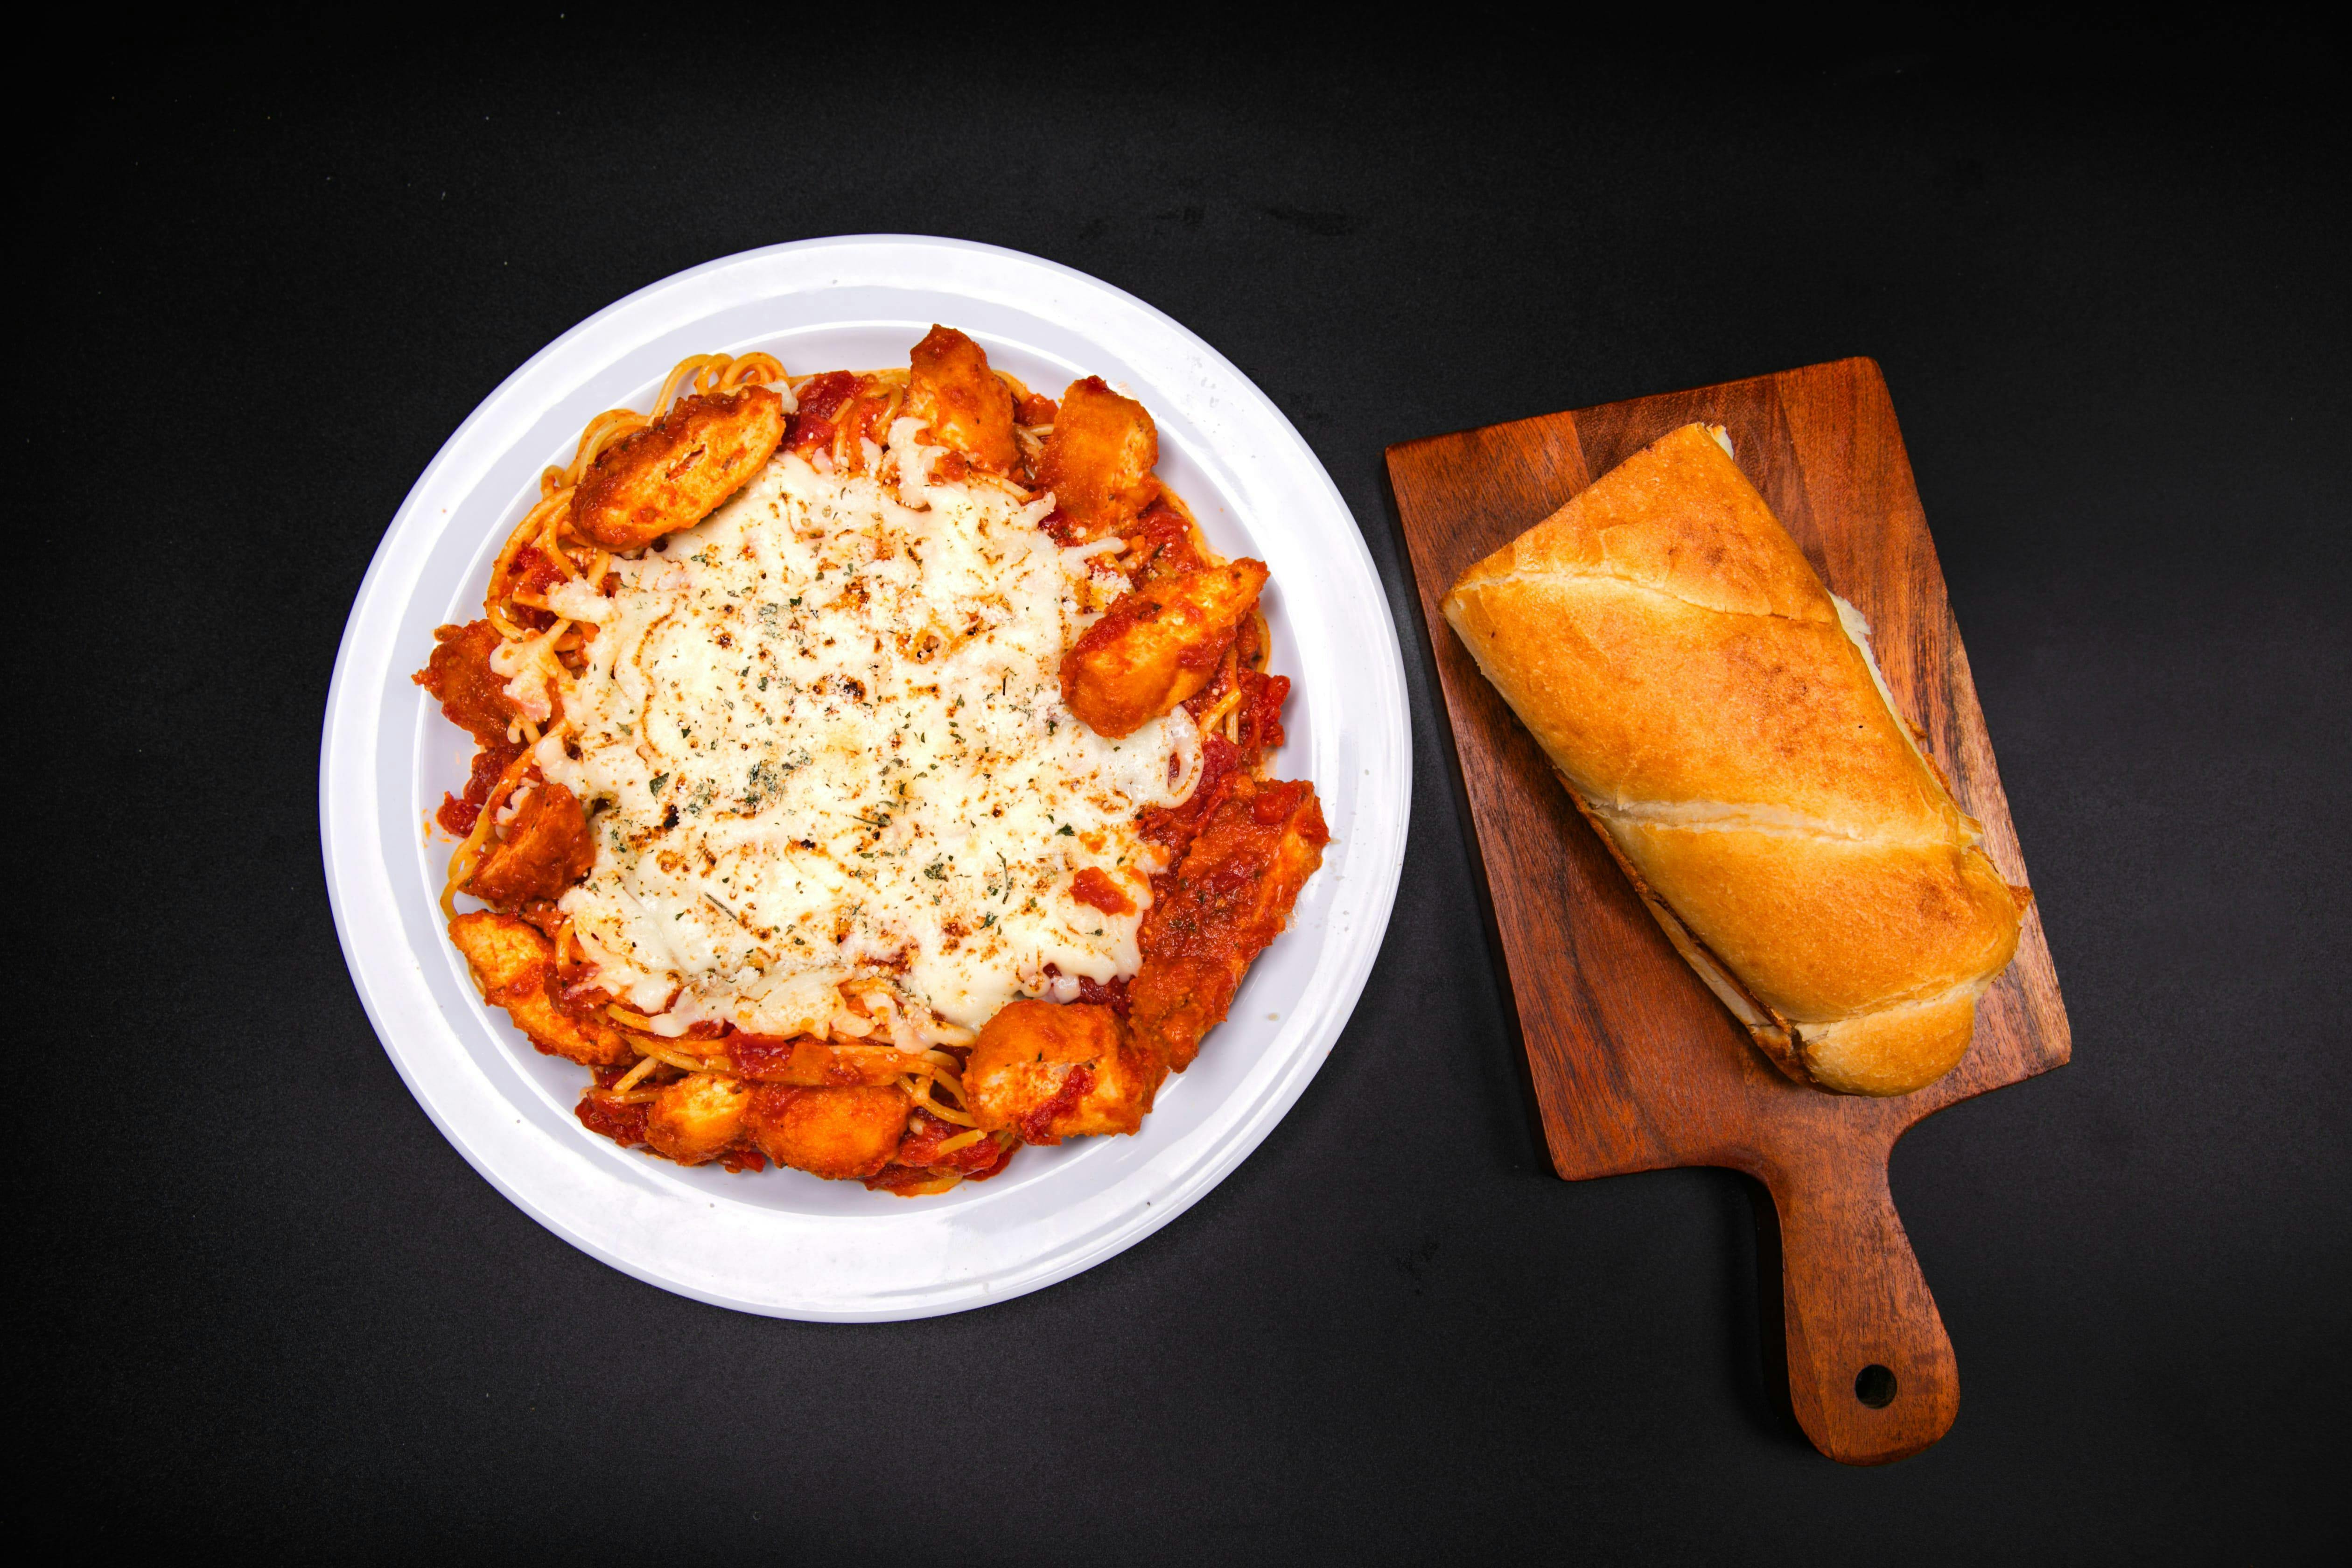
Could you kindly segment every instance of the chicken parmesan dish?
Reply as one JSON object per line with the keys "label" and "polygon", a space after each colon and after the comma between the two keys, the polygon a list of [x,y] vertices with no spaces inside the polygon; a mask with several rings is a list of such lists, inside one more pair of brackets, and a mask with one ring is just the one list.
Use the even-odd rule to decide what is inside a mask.
{"label": "chicken parmesan dish", "polygon": [[495,559],[480,620],[440,627],[418,681],[478,746],[463,795],[445,795],[436,821],[457,839],[442,900],[451,939],[482,993],[541,1050],[593,1069],[576,1115],[593,1132],[681,1163],[753,1173],[772,1163],[912,1197],[997,1175],[1021,1145],[1138,1131],[1168,1073],[1186,1069],[1318,867],[1328,835],[1312,784],[1266,778],[1290,681],[1269,671],[1263,563],[1219,558],[1157,475],[1158,434],[1146,408],[1090,376],[1050,400],[1002,374],[963,332],[934,326],[900,369],[792,375],[770,355],[693,357],[674,371],[647,414],[615,409],[594,419]]}

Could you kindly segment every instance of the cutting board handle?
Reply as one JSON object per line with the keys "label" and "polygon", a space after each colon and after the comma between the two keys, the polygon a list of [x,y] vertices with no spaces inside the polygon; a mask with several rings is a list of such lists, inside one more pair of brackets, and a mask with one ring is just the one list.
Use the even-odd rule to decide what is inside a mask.
{"label": "cutting board handle", "polygon": [[1956,1416],[1958,1400],[1957,1365],[1948,1335],[1892,1201],[1887,1177],[1889,1144],[1858,1137],[1811,1143],[1799,1159],[1766,1162],[1758,1172],[1773,1197],[1780,1227],[1787,1364],[1791,1405],[1809,1439],[1826,1456],[1848,1465],[1881,1465],[1915,1455],[1942,1437]]}

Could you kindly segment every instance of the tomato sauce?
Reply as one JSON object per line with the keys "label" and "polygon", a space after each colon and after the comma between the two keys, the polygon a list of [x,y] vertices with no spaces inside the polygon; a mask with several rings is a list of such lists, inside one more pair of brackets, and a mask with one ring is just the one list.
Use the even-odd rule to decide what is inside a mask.
{"label": "tomato sauce", "polygon": [[1207,564],[1195,546],[1191,524],[1180,513],[1156,500],[1138,520],[1129,542],[1140,541],[1150,551],[1138,573],[1138,584],[1202,569]]}
{"label": "tomato sauce", "polygon": [[1008,1146],[1000,1143],[993,1138],[982,1139],[974,1148],[990,1151],[989,1160],[984,1165],[968,1169],[962,1173],[966,1182],[978,1182],[989,1179],[1003,1171],[1009,1163],[1017,1145]]}
{"label": "tomato sauce", "polygon": [[857,377],[844,370],[819,374],[802,385],[797,394],[798,412],[793,416],[784,445],[788,449],[803,453],[832,447],[838,429],[837,416],[857,391]]}
{"label": "tomato sauce", "polygon": [[1202,739],[1203,764],[1202,776],[1192,796],[1181,805],[1168,807],[1148,806],[1138,817],[1140,837],[1169,848],[1171,867],[1181,861],[1206,815],[1223,795],[1230,779],[1245,772],[1252,759],[1220,733],[1213,733]]}
{"label": "tomato sauce", "polygon": [[738,1032],[724,1037],[724,1050],[738,1077],[757,1081],[784,1081],[799,1037],[773,1037]]}
{"label": "tomato sauce", "polygon": [[[1121,1018],[1128,1016],[1129,976],[1116,976],[1106,982],[1077,976],[1078,1002],[1088,1005],[1108,1006]],[[1057,965],[1049,962],[1043,967],[1046,976],[1058,976],[1062,973]]]}
{"label": "tomato sauce", "polygon": [[863,1179],[863,1184],[868,1191],[886,1192],[904,1197],[920,1196],[926,1187],[955,1173],[907,1166],[894,1162],[874,1175]]}
{"label": "tomato sauce", "polygon": [[777,1037],[730,1031],[719,1042],[736,1076],[753,1081],[798,1087],[850,1086],[872,1081],[869,1075],[838,1059],[833,1047],[810,1036]]}
{"label": "tomato sauce", "polygon": [[454,796],[445,792],[444,800],[436,814],[436,820],[446,831],[462,839],[472,832],[491,790],[508,767],[523,748],[501,741],[480,749],[474,757],[470,775],[462,796]]}
{"label": "tomato sauce", "polygon": [[1087,867],[1076,872],[1073,878],[1072,897],[1077,901],[1113,916],[1132,914],[1136,908],[1134,903],[1112,879],[1097,868]]}
{"label": "tomato sauce", "polygon": [[575,1115],[584,1127],[626,1148],[645,1143],[649,1105],[641,1103],[611,1103],[593,1092],[583,1096],[575,1109]]}
{"label": "tomato sauce", "polygon": [[1116,1015],[1123,1018],[1128,1016],[1129,1005],[1129,976],[1115,976],[1110,982],[1099,982],[1085,977],[1078,978],[1079,999],[1082,1003],[1110,1007]]}
{"label": "tomato sauce", "polygon": [[[609,1029],[612,1022],[604,1010],[613,997],[599,984],[569,984],[561,983],[549,986],[552,1005],[557,1012],[577,1023],[595,1028]],[[559,966],[569,959],[559,958]]]}
{"label": "tomato sauce", "polygon": [[894,1161],[902,1165],[932,1172],[950,1171],[960,1173],[990,1169],[1001,1162],[1002,1152],[994,1141],[985,1136],[961,1148],[942,1153],[939,1146],[970,1131],[918,1110],[914,1113]]}
{"label": "tomato sauce", "polygon": [[1245,669],[1240,680],[1244,691],[1238,727],[1243,736],[1242,747],[1255,757],[1280,748],[1287,739],[1281,720],[1281,710],[1292,683],[1287,676],[1269,676]]}
{"label": "tomato sauce", "polygon": [[[548,591],[570,579],[570,574],[535,546],[525,546],[518,550],[510,563],[506,590],[507,594],[543,599]],[[518,621],[534,630],[543,630],[556,623],[551,612],[516,603],[509,607]]]}

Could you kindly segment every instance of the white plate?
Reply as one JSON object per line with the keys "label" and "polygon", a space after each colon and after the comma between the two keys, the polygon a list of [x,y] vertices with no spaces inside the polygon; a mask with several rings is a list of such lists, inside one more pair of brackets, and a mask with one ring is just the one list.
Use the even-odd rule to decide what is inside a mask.
{"label": "white plate", "polygon": [[[1302,1091],[1339,1036],[1375,961],[1400,876],[1409,812],[1411,757],[1400,650],[1381,584],[1346,504],[1297,430],[1234,366],[1161,312],[1090,277],[1017,252],[929,237],[855,237],[788,244],[715,261],[651,286],[575,327],[515,373],[458,429],[418,479],[380,545],[349,617],[330,693],[320,759],[320,828],[331,897],[345,957],[372,1022],[419,1104],[478,1172],[539,1222],[590,1254],[651,1284],[730,1308],[803,1320],[889,1321],[974,1308],[1066,1279],[1140,1240],[1200,1198],[1254,1149]],[[670,365],[690,353],[770,351],[794,372],[896,365],[934,321],[968,331],[999,366],[1048,395],[1091,373],[1141,399],[1159,423],[1161,476],[1187,499],[1215,547],[1267,562],[1275,669],[1295,679],[1276,776],[1312,778],[1334,838],[1286,932],[1262,958],[1194,1067],[1168,1084],[1140,1134],[1023,1151],[1003,1177],[912,1201],[785,1171],[740,1177],[653,1160],[587,1132],[572,1116],[585,1070],[538,1054],[476,994],[443,931],[436,903],[449,842],[425,830],[444,789],[461,789],[470,747],[411,681],[441,623],[474,619],[493,552],[536,493],[541,467],[567,460],[584,422],[608,406],[645,406]]]}

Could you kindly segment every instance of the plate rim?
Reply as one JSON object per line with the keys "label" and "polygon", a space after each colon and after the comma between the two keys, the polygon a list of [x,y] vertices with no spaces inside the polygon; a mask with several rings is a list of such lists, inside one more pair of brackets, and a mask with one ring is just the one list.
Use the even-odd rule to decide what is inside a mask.
{"label": "plate rim", "polygon": [[[819,1321],[898,1321],[976,1309],[1059,1283],[1144,1240],[1198,1202],[1254,1152],[1301,1096],[1344,1029],[1377,963],[1401,880],[1411,816],[1412,752],[1401,638],[1363,529],[1315,451],[1271,398],[1223,354],[1166,312],[1111,284],[1058,262],[982,242],[921,235],[865,233],[790,241],[714,258],[646,285],[598,310],[541,347],[496,384],[445,439],[396,508],[356,589],[338,647],[320,733],[319,815],[322,859],[339,947],[371,1026],[411,1095],[445,1139],[502,1196],[565,1242],[625,1274],[667,1291],[751,1314]],[[376,954],[356,945],[351,883],[364,880],[378,811],[343,805],[338,779],[372,772],[396,725],[353,726],[354,705],[365,700],[357,670],[373,616],[404,610],[413,595],[387,611],[381,595],[404,550],[425,550],[455,524],[424,517],[423,509],[488,419],[517,416],[508,447],[525,440],[537,405],[507,405],[530,393],[545,368],[662,298],[688,290],[715,273],[761,267],[777,257],[856,249],[973,258],[1034,275],[1046,294],[1056,285],[1136,315],[1174,340],[1223,390],[1245,397],[1260,423],[1289,447],[1287,454],[1217,453],[1231,467],[1287,461],[1344,526],[1344,567],[1382,635],[1354,661],[1371,685],[1377,715],[1349,708],[1349,729],[1376,717],[1384,734],[1355,826],[1380,830],[1377,839],[1352,845],[1346,868],[1362,894],[1349,905],[1359,931],[1349,939],[1342,973],[1290,1059],[1170,1189],[1131,1200],[1109,1221],[1067,1240],[1049,1263],[1013,1280],[973,1279],[911,1303],[833,1307],[751,1299],[685,1280],[582,1230],[519,1185],[453,1123],[399,1041],[410,1031],[392,1016]],[[945,269],[920,285],[853,276],[775,290],[772,299],[835,288],[915,287],[979,300]],[[1055,314],[1053,300],[1034,300],[1015,306],[1085,338],[1089,331]],[[400,942],[402,959],[415,963],[414,943]],[[625,338],[612,347],[620,355],[635,345]]]}

